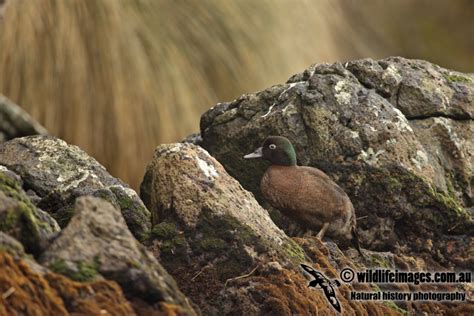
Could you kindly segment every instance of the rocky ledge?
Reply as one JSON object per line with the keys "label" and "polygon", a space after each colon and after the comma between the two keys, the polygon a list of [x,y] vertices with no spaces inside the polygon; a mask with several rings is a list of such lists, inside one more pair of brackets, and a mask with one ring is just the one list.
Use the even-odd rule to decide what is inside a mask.
{"label": "rocky ledge", "polygon": [[[173,315],[260,315],[336,315],[323,290],[307,287],[313,278],[302,270],[300,264],[311,266],[329,279],[339,279],[344,267],[359,271],[369,268],[397,269],[407,271],[469,271],[474,267],[473,177],[474,101],[474,80],[472,76],[447,70],[423,61],[390,58],[380,61],[362,60],[345,63],[315,65],[283,84],[215,106],[201,117],[201,133],[181,143],[158,146],[146,171],[139,196],[123,182],[111,176],[100,164],[77,147],[49,136],[32,136],[11,139],[0,147],[0,314]],[[271,134],[287,136],[295,146],[300,164],[314,166],[323,170],[349,194],[358,216],[358,232],[367,258],[362,258],[354,248],[341,248],[329,238],[316,239],[264,202],[259,191],[258,184],[267,163],[241,159]],[[372,315],[427,314],[466,315],[474,313],[472,283],[442,284],[410,284],[340,283],[330,281],[344,314]],[[376,292],[381,290],[396,292],[461,292],[467,295],[465,302],[427,301],[362,301],[351,299],[351,292]]]}

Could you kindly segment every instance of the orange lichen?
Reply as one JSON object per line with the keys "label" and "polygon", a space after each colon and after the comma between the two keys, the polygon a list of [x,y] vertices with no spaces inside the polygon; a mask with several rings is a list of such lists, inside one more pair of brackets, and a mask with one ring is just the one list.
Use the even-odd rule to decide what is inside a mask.
{"label": "orange lichen", "polygon": [[121,288],[115,282],[102,280],[88,283],[81,283],[73,281],[57,274],[46,274],[45,278],[56,291],[63,301],[69,312],[84,315],[133,315],[135,314],[129,302],[124,297]]}
{"label": "orange lichen", "polygon": [[136,315],[130,304],[125,298],[120,288],[114,281],[99,281],[88,283],[81,283],[70,280],[63,276],[52,273],[48,273],[43,276],[33,272],[24,260],[15,260],[8,254],[0,251],[0,315],[71,315]]}
{"label": "orange lichen", "polygon": [[50,286],[46,280],[39,275],[32,272],[23,260],[15,261],[8,253],[0,252],[0,295],[0,315],[43,315],[47,314],[58,315],[69,315],[61,299],[55,290]]}
{"label": "orange lichen", "polygon": [[173,304],[167,303],[162,302],[151,306],[142,300],[134,297],[131,301],[133,308],[137,315],[142,316],[171,316],[190,315],[182,309],[182,307]]}
{"label": "orange lichen", "polygon": [[[291,314],[304,315],[328,315],[337,314],[328,302],[324,294],[321,290],[311,288],[307,286],[308,282],[300,273],[284,269],[277,271],[263,271],[262,275],[248,278],[240,281],[236,285],[237,288],[247,288],[252,296],[253,300],[257,302],[264,314],[279,315],[287,315]],[[342,307],[343,313],[361,315],[365,314],[374,315],[400,315],[399,313],[379,302],[372,302],[364,303],[347,300],[348,285],[337,289],[337,295]]]}

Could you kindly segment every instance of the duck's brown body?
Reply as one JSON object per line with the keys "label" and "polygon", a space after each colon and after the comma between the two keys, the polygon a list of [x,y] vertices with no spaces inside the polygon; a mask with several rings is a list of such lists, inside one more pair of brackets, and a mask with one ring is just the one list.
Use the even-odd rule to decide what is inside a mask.
{"label": "duck's brown body", "polygon": [[265,199],[274,207],[280,210],[286,215],[294,220],[299,222],[306,227],[312,230],[317,231],[321,229],[325,223],[329,223],[326,234],[332,237],[351,240],[356,223],[354,208],[349,198],[345,192],[323,172],[316,168],[300,166],[288,166],[272,165],[266,171],[261,181],[261,191]]}

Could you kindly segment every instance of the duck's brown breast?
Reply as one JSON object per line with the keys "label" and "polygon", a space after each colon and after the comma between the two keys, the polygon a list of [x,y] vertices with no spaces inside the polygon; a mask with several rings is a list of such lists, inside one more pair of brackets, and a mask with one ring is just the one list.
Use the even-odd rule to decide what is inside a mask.
{"label": "duck's brown breast", "polygon": [[266,171],[261,181],[261,190],[264,197],[271,205],[279,209],[286,209],[292,205],[291,200],[297,198],[299,194],[299,187],[301,182],[296,172],[295,174],[295,167],[279,166],[271,166]]}

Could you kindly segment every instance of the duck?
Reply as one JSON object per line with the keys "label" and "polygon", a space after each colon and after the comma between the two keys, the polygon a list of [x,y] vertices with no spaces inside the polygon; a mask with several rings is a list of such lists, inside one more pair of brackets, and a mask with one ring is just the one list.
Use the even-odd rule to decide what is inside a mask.
{"label": "duck", "polygon": [[281,136],[268,136],[264,141],[262,146],[256,149],[253,153],[247,154],[243,158],[248,159],[259,158],[267,160],[271,164],[265,172],[260,182],[260,190],[265,200],[272,206],[279,210],[290,219],[296,221],[311,232],[318,231],[316,237],[321,240],[326,235],[337,240],[350,241],[364,258],[360,247],[356,230],[356,217],[353,205],[347,194],[327,175],[322,171],[316,168],[307,166],[298,166],[295,149],[288,138]]}

